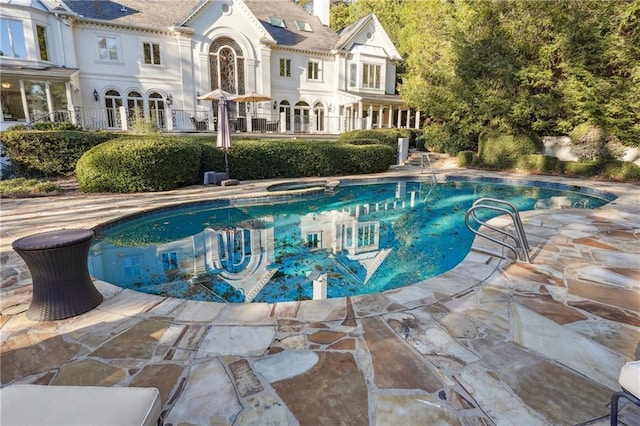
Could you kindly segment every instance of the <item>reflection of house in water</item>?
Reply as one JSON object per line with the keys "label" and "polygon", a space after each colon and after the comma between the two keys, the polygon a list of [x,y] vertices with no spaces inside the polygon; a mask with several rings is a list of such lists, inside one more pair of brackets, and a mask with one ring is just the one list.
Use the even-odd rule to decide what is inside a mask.
{"label": "reflection of house in water", "polygon": [[[344,279],[362,284],[368,282],[382,264],[391,251],[391,227],[388,222],[391,218],[416,205],[419,192],[411,190],[408,195],[404,183],[399,183],[394,197],[386,201],[357,204],[337,210],[308,213],[293,221],[289,215],[279,215],[241,223],[233,227],[217,228],[206,227],[202,232],[175,241],[141,247],[117,247],[102,240],[91,247],[90,269],[93,274],[108,281],[125,285],[151,281],[159,285],[179,279],[194,287],[194,291],[204,290],[218,300],[224,299],[213,291],[213,283],[222,281],[238,290],[244,295],[245,302],[251,302],[273,277],[282,265],[276,264],[277,238],[292,234],[302,256],[306,252],[322,251],[327,253],[327,262],[343,275]],[[320,271],[306,271],[310,280]],[[362,273],[357,275],[353,272],[355,263]]]}

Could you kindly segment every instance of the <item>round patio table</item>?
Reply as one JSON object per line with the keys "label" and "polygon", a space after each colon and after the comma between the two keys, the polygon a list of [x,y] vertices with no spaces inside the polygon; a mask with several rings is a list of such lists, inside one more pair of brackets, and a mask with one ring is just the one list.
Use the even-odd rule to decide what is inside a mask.
{"label": "round patio table", "polygon": [[103,296],[95,287],[89,275],[88,268],[88,254],[90,245],[94,235],[93,230],[81,229],[62,230],[40,233],[18,239],[13,242],[12,246],[25,262],[31,273],[33,284],[33,296],[27,315],[28,319],[39,321],[57,320],[72,317],[91,310],[102,302]]}

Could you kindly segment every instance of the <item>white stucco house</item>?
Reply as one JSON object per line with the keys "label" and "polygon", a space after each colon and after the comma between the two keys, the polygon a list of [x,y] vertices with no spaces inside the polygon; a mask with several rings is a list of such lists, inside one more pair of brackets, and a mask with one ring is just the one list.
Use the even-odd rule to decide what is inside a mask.
{"label": "white stucco house", "polygon": [[218,88],[233,95],[262,94],[266,100],[228,103],[233,126],[237,131],[335,133],[355,128],[416,127],[421,119],[395,92],[397,62],[402,59],[376,17],[372,13],[337,33],[328,28],[330,0],[315,0],[311,15],[290,0],[0,0],[1,131],[19,122],[28,123],[40,120],[70,120],[86,128],[127,129],[136,113],[150,120],[166,131],[215,130],[217,110],[214,102],[196,98]]}

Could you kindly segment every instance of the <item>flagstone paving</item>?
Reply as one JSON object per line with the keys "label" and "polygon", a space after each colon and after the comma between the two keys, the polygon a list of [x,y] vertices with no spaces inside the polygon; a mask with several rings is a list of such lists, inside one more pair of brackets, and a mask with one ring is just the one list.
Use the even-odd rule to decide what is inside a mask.
{"label": "flagstone paving", "polygon": [[[2,387],[20,382],[55,385],[154,386],[160,390],[165,425],[392,425],[539,425],[607,424],[611,392],[618,390],[617,376],[623,363],[640,358],[640,187],[635,185],[536,177],[606,190],[619,196],[614,202],[595,210],[532,211],[521,214],[532,249],[532,264],[515,262],[495,244],[477,238],[467,258],[450,272],[414,285],[377,294],[318,301],[236,305],[181,300],[138,293],[96,280],[95,284],[106,299],[91,312],[60,321],[34,322],[25,317],[32,293],[29,270],[9,246],[16,238],[47,230],[87,227],[150,208],[204,198],[244,196],[261,192],[270,182],[243,182],[239,187],[195,187],[155,194],[85,195],[35,199],[3,200],[2,211],[0,331],[2,344],[0,363]],[[621,424],[640,424],[640,408],[621,400]],[[419,173],[412,167],[394,169],[386,175]],[[478,174],[474,171],[447,170],[447,174]]]}

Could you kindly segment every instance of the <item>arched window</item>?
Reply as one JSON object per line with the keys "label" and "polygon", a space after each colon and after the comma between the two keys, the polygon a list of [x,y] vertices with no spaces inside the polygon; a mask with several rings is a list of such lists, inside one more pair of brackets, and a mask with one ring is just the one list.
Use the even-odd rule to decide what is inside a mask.
{"label": "arched window", "polygon": [[150,117],[153,123],[160,129],[164,129],[164,118],[165,120],[164,112],[164,108],[165,102],[163,98],[160,94],[156,93],[151,93],[149,96],[149,107]]}
{"label": "arched window", "polygon": [[279,112],[281,113],[284,112],[286,117],[286,130],[289,131],[291,130],[291,108],[289,102],[285,100],[284,100],[280,102]]}
{"label": "arched window", "polygon": [[310,112],[310,108],[308,103],[303,101],[298,101],[294,107],[294,132],[309,132]]}
{"label": "arched window", "polygon": [[107,122],[109,128],[117,128],[121,127],[119,117],[120,119],[119,109],[123,104],[121,96],[119,92],[115,90],[108,90],[105,95],[105,104],[107,112]]}
{"label": "arched window", "polygon": [[144,100],[142,96],[139,92],[135,91],[130,91],[127,96],[128,117],[130,126],[132,123],[132,119],[140,120],[144,118]]}
{"label": "arched window", "polygon": [[210,70],[211,90],[219,89],[234,94],[245,94],[245,82],[244,67],[245,59],[241,48],[233,39],[226,37],[220,37],[212,42],[209,50],[210,58]]}
{"label": "arched window", "polygon": [[314,106],[313,110],[314,112],[314,123],[315,131],[322,132],[325,130],[325,112],[324,105],[318,101]]}

